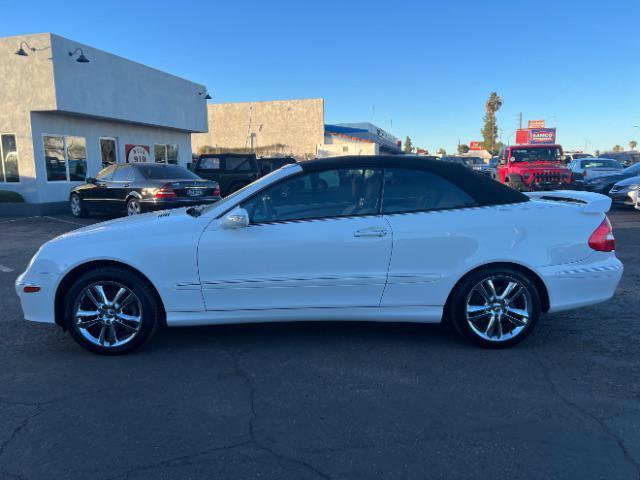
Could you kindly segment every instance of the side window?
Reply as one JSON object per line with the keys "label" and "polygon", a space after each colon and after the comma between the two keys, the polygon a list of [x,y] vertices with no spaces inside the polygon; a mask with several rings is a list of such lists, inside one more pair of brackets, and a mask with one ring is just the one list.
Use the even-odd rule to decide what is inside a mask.
{"label": "side window", "polygon": [[220,159],[216,157],[205,157],[201,158],[198,164],[198,169],[205,170],[220,170]]}
{"label": "side window", "polygon": [[384,189],[382,211],[386,214],[446,209],[459,208],[474,206],[476,202],[468,194],[451,182],[430,172],[418,170],[392,168],[385,170]]}
{"label": "side window", "polygon": [[375,214],[379,213],[382,173],[377,169],[337,169],[299,175],[285,180],[269,188],[242,205],[248,211],[251,223],[308,219]]}
{"label": "side window", "polygon": [[129,166],[123,165],[125,166],[119,166],[115,172],[112,179],[114,181],[126,181],[129,179],[132,170],[130,166]]}
{"label": "side window", "polygon": [[244,172],[252,170],[252,166],[250,161],[248,158],[238,157],[227,157],[226,160],[226,170],[231,171]]}
{"label": "side window", "polygon": [[102,169],[96,176],[97,181],[98,180],[106,180],[110,179],[111,176],[116,168],[116,165],[111,165],[106,168]]}

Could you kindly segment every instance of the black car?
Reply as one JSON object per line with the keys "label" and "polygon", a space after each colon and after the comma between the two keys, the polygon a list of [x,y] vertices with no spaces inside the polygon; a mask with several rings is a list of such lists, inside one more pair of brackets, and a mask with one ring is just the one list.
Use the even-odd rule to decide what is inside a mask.
{"label": "black car", "polygon": [[70,194],[70,205],[72,214],[77,217],[85,216],[92,212],[114,212],[134,215],[148,211],[217,202],[221,197],[219,186],[216,182],[203,179],[186,169],[177,165],[165,164],[140,163],[111,165],[100,171],[95,178],[86,178],[86,184],[73,188]]}
{"label": "black car", "polygon": [[257,159],[259,168],[261,175],[265,175],[282,167],[289,164],[297,163],[295,159],[291,157],[261,157]]}
{"label": "black car", "polygon": [[640,163],[636,163],[624,169],[621,173],[605,176],[597,177],[590,180],[588,178],[584,183],[584,188],[585,190],[608,195],[614,184],[624,179],[640,175]]}

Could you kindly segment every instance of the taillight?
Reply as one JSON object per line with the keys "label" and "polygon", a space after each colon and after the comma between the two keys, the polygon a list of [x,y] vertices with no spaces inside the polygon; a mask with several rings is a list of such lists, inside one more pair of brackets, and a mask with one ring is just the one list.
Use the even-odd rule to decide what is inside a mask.
{"label": "taillight", "polygon": [[590,237],[588,243],[593,250],[605,252],[610,252],[615,250],[615,240],[611,224],[607,216],[593,233]]}
{"label": "taillight", "polygon": [[165,184],[164,186],[157,190],[155,194],[155,198],[171,198],[176,196],[176,194],[171,185],[172,184]]}
{"label": "taillight", "polygon": [[221,196],[221,192],[219,187],[214,187],[212,192],[212,196]]}

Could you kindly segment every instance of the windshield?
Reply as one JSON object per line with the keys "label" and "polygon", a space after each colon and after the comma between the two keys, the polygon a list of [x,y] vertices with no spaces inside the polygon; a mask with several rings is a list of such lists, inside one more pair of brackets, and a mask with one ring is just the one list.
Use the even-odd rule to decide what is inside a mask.
{"label": "windshield", "polygon": [[622,165],[620,165],[617,161],[608,159],[592,159],[586,160],[581,161],[581,168],[585,169],[594,168],[603,168],[622,169]]}
{"label": "windshield", "polygon": [[185,179],[189,180],[194,179],[199,179],[199,177],[185,168],[178,166],[152,165],[137,165],[136,167],[146,179],[157,179],[161,180],[172,179]]}
{"label": "windshield", "polygon": [[561,160],[562,156],[561,151],[559,147],[543,147],[539,148],[511,148],[511,157],[513,157],[515,162],[536,162],[540,161],[551,162],[556,162]]}
{"label": "windshield", "polygon": [[[258,183],[262,184],[267,185],[271,182],[271,178],[276,175],[280,173],[281,169],[277,169],[262,177],[227,196],[215,203],[207,205],[203,205],[199,207],[199,213],[203,213],[208,211],[213,208],[217,208],[223,205],[232,203],[234,199],[243,193],[248,189],[253,187]],[[282,168],[288,168],[286,166]]]}

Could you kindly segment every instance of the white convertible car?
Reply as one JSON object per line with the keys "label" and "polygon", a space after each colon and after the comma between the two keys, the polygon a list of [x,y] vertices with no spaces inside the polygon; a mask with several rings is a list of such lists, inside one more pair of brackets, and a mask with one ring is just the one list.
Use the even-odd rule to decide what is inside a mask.
{"label": "white convertible car", "polygon": [[522,194],[459,165],[407,156],[391,157],[347,157],[311,161],[285,166],[213,205],[148,214],[101,223],[67,233],[44,244],[15,284],[27,320],[56,324],[67,330],[80,345],[94,352],[107,354],[126,353],[144,344],[160,325],[183,326],[248,322],[347,320],[437,323],[443,321],[452,324],[460,334],[484,347],[505,347],[523,340],[533,329],[541,314],[591,305],[612,298],[624,268],[614,254],[615,241],[606,215],[612,200],[596,193],[563,191]]}

